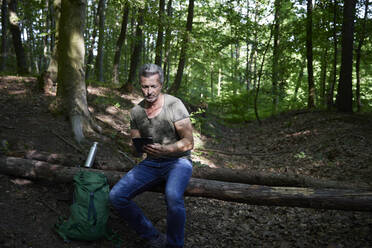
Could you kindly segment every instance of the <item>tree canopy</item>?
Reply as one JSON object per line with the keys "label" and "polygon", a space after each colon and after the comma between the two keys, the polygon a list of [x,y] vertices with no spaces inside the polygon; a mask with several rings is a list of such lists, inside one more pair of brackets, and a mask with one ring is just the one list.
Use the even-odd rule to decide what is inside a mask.
{"label": "tree canopy", "polygon": [[[156,63],[161,65],[165,72],[165,88],[204,112],[207,106],[209,111],[231,121],[248,121],[258,117],[254,113],[255,107],[263,118],[284,110],[308,108],[335,108],[341,111],[371,111],[372,105],[371,54],[372,50],[371,31],[371,6],[367,0],[352,1],[270,0],[211,0],[193,1],[179,0],[157,1],[137,0],[127,1],[123,0],[99,1],[86,0],[85,5],[84,47],[85,51],[84,65],[86,84],[97,83],[109,87],[121,88],[125,93],[137,88],[136,72],[142,63]],[[1,20],[1,71],[8,73],[29,73],[38,75],[48,70],[55,59],[53,51],[58,44],[58,0],[31,0],[27,1],[3,0]]]}

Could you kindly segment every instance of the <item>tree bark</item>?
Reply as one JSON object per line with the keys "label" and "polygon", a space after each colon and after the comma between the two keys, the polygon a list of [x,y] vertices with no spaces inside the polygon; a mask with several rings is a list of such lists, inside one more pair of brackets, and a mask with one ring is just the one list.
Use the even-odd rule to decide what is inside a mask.
{"label": "tree bark", "polygon": [[9,18],[10,30],[12,34],[13,44],[15,50],[17,62],[17,72],[20,74],[24,74],[28,73],[25,52],[22,42],[21,37],[21,30],[19,26],[19,19],[17,15],[17,0],[10,0],[8,5],[9,13]]}
{"label": "tree bark", "polygon": [[[93,52],[96,42],[97,33],[97,29],[99,25],[99,18],[98,14],[100,11],[99,9],[100,5],[98,5],[97,8],[97,13],[93,13],[94,17],[94,26],[91,37],[91,42],[90,46],[88,50],[88,54],[87,59],[85,73],[85,79],[88,80],[90,76],[90,73],[93,68],[94,55]],[[95,12],[94,10],[93,12]]]}
{"label": "tree bark", "polygon": [[159,16],[158,31],[156,43],[156,50],[155,48],[156,53],[155,60],[155,64],[159,65],[161,68],[162,64],[162,49],[163,45],[164,21],[164,14],[165,4],[165,0],[159,0]]}
{"label": "tree bark", "polygon": [[300,63],[300,70],[298,78],[296,82],[295,88],[292,100],[292,108],[297,108],[296,103],[297,103],[297,99],[298,91],[302,83],[303,77],[304,75],[305,61],[301,62]]}
{"label": "tree bark", "polygon": [[338,47],[337,28],[337,12],[338,0],[334,0],[333,3],[333,44],[334,48],[333,63],[333,70],[332,74],[333,76],[328,90],[327,109],[330,110],[334,104],[334,89],[336,84],[337,76],[337,67]]}
{"label": "tree bark", "polygon": [[2,1],[1,14],[1,35],[2,33],[1,42],[1,56],[0,71],[5,71],[6,69],[6,60],[8,47],[7,44],[8,21],[8,8],[7,1],[9,0],[4,0]]}
{"label": "tree bark", "polygon": [[273,51],[272,72],[272,114],[275,115],[277,111],[278,99],[278,88],[279,74],[278,70],[279,64],[279,47],[280,25],[280,21],[281,23],[280,16],[281,0],[275,0],[274,4],[275,10],[274,16],[274,20],[273,37],[274,37],[273,44]]}
{"label": "tree bark", "polygon": [[361,108],[360,89],[360,68],[361,54],[361,50],[364,43],[366,31],[366,25],[368,16],[368,12],[369,0],[365,0],[364,18],[363,19],[362,28],[359,40],[358,45],[356,52],[356,62],[355,66],[356,70],[356,77],[357,81],[356,88],[356,98],[357,112],[360,112]]}
{"label": "tree bark", "polygon": [[58,34],[59,32],[59,22],[61,11],[61,0],[54,0],[51,13],[54,13],[54,17],[50,17],[53,19],[52,23],[54,23],[56,31],[51,40],[51,43],[55,43],[53,45],[51,44],[52,53],[51,55],[49,64],[47,70],[40,76],[41,84],[41,88],[43,89],[44,93],[48,94],[50,93],[53,86],[57,84],[58,66],[58,51],[57,53],[59,36]]}
{"label": "tree bark", "polygon": [[266,44],[262,59],[262,60],[258,74],[257,85],[255,90],[254,103],[254,108],[256,120],[261,124],[261,121],[259,117],[258,110],[258,104],[257,104],[259,92],[260,90],[260,85],[263,72],[263,68],[266,56],[267,51],[268,51],[271,40],[273,36],[273,28],[271,28],[270,33],[270,37],[267,44]]}
{"label": "tree bark", "polygon": [[141,55],[143,43],[142,42],[142,36],[143,30],[142,32],[142,27],[144,23],[144,17],[146,10],[146,8],[144,8],[139,10],[138,15],[138,20],[136,30],[136,37],[134,41],[134,47],[133,52],[131,56],[130,68],[128,78],[126,84],[125,84],[119,89],[124,93],[131,93],[133,90],[133,85],[136,80],[136,75]]}
{"label": "tree bark", "polygon": [[324,107],[326,106],[326,102],[327,102],[325,91],[326,87],[327,71],[328,59],[328,47],[324,47],[322,53],[321,65],[320,82],[320,88],[319,101],[321,106]]}
{"label": "tree bark", "polygon": [[313,63],[312,32],[312,8],[313,10],[312,0],[307,0],[307,17],[306,38],[307,60],[308,82],[308,100],[307,107],[312,110],[315,106],[315,88],[314,84],[313,67]]}
{"label": "tree bark", "polygon": [[83,34],[85,26],[86,0],[65,0],[61,2],[61,13],[59,29],[58,58],[58,84],[57,95],[61,102],[61,106],[64,113],[69,117],[76,142],[80,142],[84,140],[84,132],[100,131],[102,129],[95,124],[89,113],[87,101],[87,94],[85,82],[84,65],[84,59],[85,51]]}
{"label": "tree bark", "polygon": [[356,0],[344,0],[343,20],[342,31],[342,59],[341,63],[340,76],[336,100],[336,106],[338,110],[342,112],[353,112],[352,107],[352,74],[353,52],[354,24],[355,12]]}
{"label": "tree bark", "polygon": [[104,42],[105,22],[105,12],[106,4],[105,0],[99,0],[98,14],[99,22],[99,33],[98,40],[97,53],[95,67],[95,72],[97,81],[103,82],[104,81],[103,68],[103,59],[104,53],[103,48]]}
{"label": "tree bark", "polygon": [[[256,205],[283,206],[323,209],[330,209],[356,211],[372,211],[372,192],[359,190],[323,189],[302,188],[294,187],[273,187],[225,182],[210,180],[191,178],[191,179],[184,195],[211,198],[228,201],[246,203]],[[106,171],[91,169],[72,167],[64,167],[43,162],[9,157],[0,157],[0,172],[3,174],[35,180],[41,180],[56,183],[72,183],[73,177],[79,170],[87,170],[99,172],[105,174],[110,185],[114,185],[125,174],[114,171]],[[159,186],[150,190],[157,192],[163,192],[163,187]]]}
{"label": "tree bark", "polygon": [[164,76],[165,80],[164,85],[165,90],[168,87],[169,83],[171,59],[170,53],[171,51],[170,45],[172,37],[171,36],[171,30],[172,26],[169,22],[171,20],[172,16],[172,0],[168,0],[167,9],[167,13],[168,21],[167,26],[166,24],[165,39],[165,45],[164,50],[165,54],[164,59],[163,70],[165,75]]}
{"label": "tree bark", "polygon": [[[263,185],[272,186],[303,187],[319,188],[360,189],[365,189],[372,190],[372,187],[362,183],[354,184],[356,183],[343,182],[328,180],[322,180],[296,174],[289,174],[269,173],[223,168],[195,167],[193,169],[192,176],[196,178],[238,183]],[[84,156],[78,156],[71,154],[60,154],[43,152],[41,151],[32,150],[24,152],[17,152],[13,154],[9,154],[9,156],[23,157],[27,159],[47,162],[53,164],[58,164],[70,167],[73,167],[83,165],[85,158]],[[118,163],[100,161],[99,157],[97,157],[93,166],[94,168],[104,170],[113,170],[123,172],[129,171],[135,165],[132,163]]]}
{"label": "tree bark", "polygon": [[190,37],[189,37],[192,31],[193,18],[194,10],[194,0],[189,0],[188,13],[186,26],[186,30],[183,38],[178,67],[175,79],[169,91],[171,93],[176,94],[179,89],[181,85],[184,68],[186,63],[187,55],[187,48],[189,44]]}
{"label": "tree bark", "polygon": [[129,2],[126,2],[124,6],[120,34],[116,44],[115,51],[114,59],[113,63],[112,82],[115,86],[119,84],[119,66],[121,54],[121,50],[125,40],[126,36],[127,28],[129,13]]}

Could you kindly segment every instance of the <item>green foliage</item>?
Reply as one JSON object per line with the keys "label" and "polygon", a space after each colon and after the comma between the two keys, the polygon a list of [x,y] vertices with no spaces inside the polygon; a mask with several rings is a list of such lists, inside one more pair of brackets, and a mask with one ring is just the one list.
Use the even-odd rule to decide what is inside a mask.
{"label": "green foliage", "polygon": [[[258,74],[267,44],[269,44],[264,62],[257,103],[257,107],[260,118],[271,116],[272,104],[272,66],[273,62],[272,39],[269,43],[272,26],[274,9],[273,1],[266,0],[230,1],[213,0],[209,1],[195,1],[193,30],[190,36],[186,64],[180,90],[176,94],[194,105],[207,104],[208,108],[205,113],[196,113],[192,116],[194,125],[204,132],[208,129],[207,121],[202,115],[212,113],[229,122],[237,123],[255,120],[254,105],[254,97],[258,79]],[[307,78],[305,52],[306,1],[285,0],[281,2],[280,12],[279,73],[278,84],[280,88],[278,111],[305,108],[307,103]],[[172,1],[172,15],[164,17],[163,21],[159,21],[159,1],[130,0],[130,9],[126,37],[121,53],[119,75],[120,87],[127,79],[134,40],[138,9],[146,7],[145,23],[143,27],[143,46],[140,63],[154,62],[157,33],[161,24],[165,30],[170,29],[170,36],[163,38],[170,41],[170,50],[166,51],[163,43],[163,61],[167,52],[169,53],[167,60],[170,64],[169,73],[165,89],[170,87],[176,75],[181,43],[187,16],[188,0]],[[19,1],[17,15],[21,23],[24,47],[33,73],[39,73],[45,69],[49,62],[47,57],[51,54],[52,42],[55,32],[51,9],[45,4],[49,1],[29,0],[31,1]],[[313,33],[314,75],[317,98],[317,107],[323,107],[320,101],[321,90],[322,62],[324,51],[327,51],[326,62],[326,90],[333,78],[333,24],[340,49],[342,21],[342,1],[337,1],[336,10],[336,23],[333,23],[334,1],[319,0],[315,3],[313,11]],[[126,0],[107,1],[106,10],[104,52],[104,83],[89,81],[86,84],[111,88],[112,69],[117,40],[120,34],[123,9]],[[372,39],[367,34],[362,50],[361,71],[361,93],[362,111],[371,111],[372,93],[371,62],[372,64]],[[87,0],[86,28],[85,37],[86,53],[92,45],[96,49],[93,39],[98,1]],[[362,32],[363,0],[357,6],[357,18],[355,22],[355,45],[359,41]],[[95,98],[98,103],[123,107],[123,103],[116,100]],[[8,56],[6,62],[7,70],[16,71],[16,60],[14,56]],[[337,61],[337,81],[339,74],[341,55],[339,51]],[[371,30],[372,24],[369,18],[367,22],[367,30]],[[95,65],[94,61],[89,67],[92,73]],[[304,71],[302,78],[298,76]],[[98,32],[95,38],[97,43]]]}

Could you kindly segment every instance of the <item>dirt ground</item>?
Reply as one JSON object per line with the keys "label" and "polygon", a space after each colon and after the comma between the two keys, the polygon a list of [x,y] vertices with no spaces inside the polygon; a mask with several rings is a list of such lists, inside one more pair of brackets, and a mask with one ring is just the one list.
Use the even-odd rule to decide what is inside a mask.
{"label": "dirt ground", "polygon": [[[262,126],[252,122],[244,125],[225,125],[210,116],[202,125],[195,127],[196,148],[193,153],[195,164],[213,167],[225,167],[267,172],[294,173],[319,178],[372,185],[372,115],[354,115],[329,112],[302,112],[296,111],[265,120]],[[196,197],[185,197],[187,215],[185,248],[250,247],[276,247],[280,248],[303,247],[325,247],[329,248],[372,247],[372,212],[324,210],[289,207],[257,206]],[[72,154],[84,156],[93,140],[100,143],[95,166],[102,166],[112,163],[129,165],[128,158],[122,155],[128,148],[129,141],[128,126],[128,111],[139,99],[137,95],[124,96],[116,91],[97,87],[89,87],[89,103],[91,112],[103,129],[103,134],[89,137],[89,142],[80,146],[74,143],[68,122],[61,117],[52,115],[48,108],[54,96],[41,94],[36,88],[35,78],[24,78],[9,76],[0,78],[0,133],[1,149],[2,153],[32,150],[44,151],[51,153]],[[0,174],[0,247],[9,248],[61,248],[112,247],[111,242],[104,240],[89,242],[74,241],[66,244],[52,229],[59,216],[68,216],[71,202],[71,185],[31,181]],[[149,217],[162,232],[166,230],[166,208],[162,194],[147,192],[135,199]],[[111,211],[109,224],[123,239],[123,248],[144,247],[144,243],[118,216],[115,211]]]}

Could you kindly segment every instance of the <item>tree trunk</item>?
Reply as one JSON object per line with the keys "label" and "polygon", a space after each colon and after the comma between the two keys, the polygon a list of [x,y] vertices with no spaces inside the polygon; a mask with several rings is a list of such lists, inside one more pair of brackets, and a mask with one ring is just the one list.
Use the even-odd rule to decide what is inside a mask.
{"label": "tree trunk", "polygon": [[[299,187],[272,187],[246,184],[232,183],[210,180],[191,178],[191,179],[184,195],[218,199],[227,201],[238,202],[256,205],[283,206],[323,209],[330,209],[356,211],[371,211],[372,207],[372,192],[368,191],[356,190],[297,188]],[[54,183],[72,183],[74,175],[81,170],[86,170],[100,172],[106,175],[110,185],[114,185],[125,174],[114,171],[106,171],[91,169],[72,167],[65,167],[42,162],[9,157],[0,157],[0,172],[3,174],[35,180],[39,180],[48,181]],[[164,188],[160,186],[149,190],[157,192],[163,192]]]}
{"label": "tree trunk", "polygon": [[176,94],[179,89],[181,85],[184,68],[186,63],[187,55],[187,49],[190,37],[189,37],[191,33],[192,29],[193,18],[194,8],[194,0],[189,0],[188,13],[186,27],[186,31],[183,38],[180,56],[178,67],[175,79],[169,91],[171,93]]}
{"label": "tree trunk", "polygon": [[84,56],[85,52],[84,41],[84,35],[86,8],[86,0],[65,0],[61,2],[61,13],[59,29],[58,58],[58,83],[57,95],[61,101],[64,112],[69,116],[72,128],[76,141],[80,142],[84,140],[84,132],[100,131],[100,127],[95,124],[92,119],[88,110],[84,70]]}
{"label": "tree trunk", "polygon": [[360,89],[360,68],[361,54],[361,50],[365,39],[366,29],[366,25],[368,16],[368,12],[369,0],[365,0],[365,5],[364,16],[362,24],[362,28],[359,40],[358,46],[356,52],[356,66],[355,64],[356,72],[357,83],[356,88],[356,98],[357,112],[360,112],[361,108]]}
{"label": "tree trunk", "polygon": [[[60,0],[48,0],[49,2],[49,10],[50,28],[52,30],[56,30],[57,26],[56,25],[56,18],[55,5],[58,1],[60,6]],[[50,36],[50,51],[53,53],[55,45],[55,33],[53,32]]]}
{"label": "tree trunk", "polygon": [[46,73],[44,81],[44,86],[45,86],[58,83],[57,82],[58,66],[58,56],[57,52],[58,46],[59,34],[58,36],[59,30],[59,23],[61,11],[61,0],[54,0],[52,9],[53,9],[52,13],[54,13],[54,19],[53,23],[55,23],[55,27],[56,31],[53,38],[54,44],[50,46],[53,47],[52,53],[48,67]]}
{"label": "tree trunk", "polygon": [[307,0],[307,18],[306,37],[307,59],[308,82],[308,100],[307,107],[312,110],[315,106],[315,88],[314,84],[313,67],[313,61],[312,40],[312,10],[313,6],[312,4],[312,0]]}
{"label": "tree trunk", "polygon": [[162,49],[163,45],[164,21],[164,14],[165,4],[165,0],[159,0],[159,16],[158,31],[156,43],[156,49],[155,64],[159,65],[161,68],[162,64]]}
{"label": "tree trunk", "polygon": [[[192,176],[196,178],[229,182],[273,186],[300,187],[322,188],[355,189],[359,189],[372,190],[372,187],[361,183],[356,184],[354,183],[317,179],[311,177],[288,173],[284,174],[259,172],[244,170],[237,170],[225,168],[195,167],[193,169]],[[30,160],[34,160],[43,161],[52,164],[58,164],[70,167],[74,167],[84,164],[85,157],[84,155],[62,154],[42,152],[43,151],[30,150],[30,151],[14,153],[9,155],[12,156],[23,157]],[[97,169],[125,172],[128,171],[135,166],[133,162],[123,163],[105,162],[96,157],[93,167]]]}
{"label": "tree trunk", "polygon": [[122,21],[121,25],[121,29],[119,37],[116,43],[114,59],[113,63],[112,82],[115,86],[119,84],[119,66],[121,54],[122,47],[124,43],[126,36],[127,28],[129,13],[129,2],[126,2],[124,6],[123,13]]}
{"label": "tree trunk", "polygon": [[[269,48],[271,40],[273,36],[273,29],[271,29],[270,32],[270,37],[267,44],[266,44],[262,59],[262,61],[260,65],[260,68],[258,73],[257,86],[255,90],[254,103],[254,108],[256,120],[261,124],[261,121],[259,117],[258,110],[258,104],[257,104],[260,87],[261,79],[263,72],[263,68],[266,56],[266,54]],[[275,27],[274,28],[275,30]]]}
{"label": "tree trunk", "polygon": [[146,10],[146,8],[144,8],[139,10],[138,15],[138,20],[136,30],[136,37],[134,41],[134,47],[133,52],[131,56],[130,68],[128,78],[126,84],[121,87],[120,90],[124,93],[131,93],[133,90],[133,85],[136,80],[136,75],[141,55],[143,43],[142,42],[143,37],[142,32],[143,32],[142,27],[144,23],[144,17]]}
{"label": "tree trunk", "polygon": [[5,71],[6,69],[6,60],[8,47],[7,44],[8,21],[8,11],[7,0],[3,0],[2,2],[1,13],[1,35],[2,33],[1,42],[1,54],[0,71]]}
{"label": "tree trunk", "polygon": [[334,89],[336,84],[337,76],[337,65],[338,51],[338,47],[337,28],[337,10],[338,0],[334,0],[333,3],[333,44],[334,48],[333,69],[333,77],[329,87],[328,94],[327,108],[329,111],[332,107],[334,103]]}
{"label": "tree trunk", "polygon": [[295,89],[292,100],[292,107],[293,105],[295,109],[296,107],[296,103],[297,99],[298,91],[302,83],[303,77],[304,75],[305,61],[301,62],[300,63],[300,71],[295,87]]}
{"label": "tree trunk", "polygon": [[280,16],[281,0],[275,0],[274,5],[275,5],[274,24],[273,35],[274,39],[273,44],[273,49],[272,80],[272,114],[275,115],[277,111],[278,99],[278,88],[279,74],[278,70],[279,64],[279,43],[280,21]]}
{"label": "tree trunk", "polygon": [[106,5],[105,0],[99,0],[98,14],[99,22],[99,30],[98,43],[96,60],[95,67],[95,72],[97,81],[103,82],[104,81],[103,68],[103,59],[104,53],[103,48],[104,42],[105,22],[105,11]]}
{"label": "tree trunk", "polygon": [[21,38],[21,31],[19,25],[19,19],[17,15],[17,0],[10,0],[8,5],[9,13],[9,18],[10,30],[12,34],[13,44],[15,50],[17,62],[17,71],[19,74],[23,74],[28,73],[25,53]]}
{"label": "tree trunk", "polygon": [[91,70],[93,69],[93,64],[94,56],[93,51],[96,43],[97,31],[99,24],[99,17],[98,13],[101,11],[99,9],[100,5],[98,5],[96,13],[93,13],[94,17],[94,25],[91,37],[91,43],[88,52],[88,54],[86,66],[85,72],[86,70],[85,79],[87,80],[89,79]]}
{"label": "tree trunk", "polygon": [[336,100],[336,104],[338,111],[345,112],[352,112],[352,73],[353,51],[354,25],[355,9],[356,4],[356,0],[344,0],[343,20],[342,31],[342,57],[339,83],[338,87]]}
{"label": "tree trunk", "polygon": [[[165,45],[164,50],[165,54],[163,67],[165,79],[164,86],[165,90],[168,86],[169,84],[169,80],[170,74],[169,76],[170,70],[170,64],[171,66],[170,59],[171,59],[170,52],[171,52],[170,45],[172,37],[171,36],[171,29],[172,25],[169,23],[168,22],[166,26],[165,37]],[[168,0],[167,9],[167,14],[168,20],[171,20],[172,18],[172,0]]]}
{"label": "tree trunk", "polygon": [[325,107],[327,101],[325,92],[326,86],[327,73],[328,57],[328,47],[325,47],[322,52],[321,67],[321,71],[320,76],[321,74],[320,81],[320,88],[319,101],[321,106],[324,107]]}

